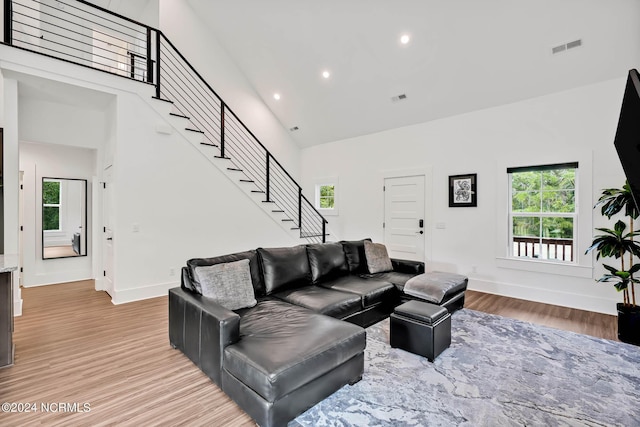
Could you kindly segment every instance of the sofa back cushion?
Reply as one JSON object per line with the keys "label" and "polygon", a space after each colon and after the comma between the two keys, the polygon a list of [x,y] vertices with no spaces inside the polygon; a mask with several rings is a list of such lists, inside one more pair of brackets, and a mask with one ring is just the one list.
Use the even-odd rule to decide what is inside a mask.
{"label": "sofa back cushion", "polygon": [[353,274],[364,274],[368,273],[364,248],[364,241],[372,242],[370,238],[365,239],[356,241],[341,241],[348,265],[349,271]]}
{"label": "sofa back cushion", "polygon": [[306,286],[311,284],[311,272],[305,246],[301,246],[278,248],[257,248],[262,269],[266,295],[285,290]]}
{"label": "sofa back cushion", "polygon": [[187,261],[187,268],[189,277],[196,293],[202,294],[202,286],[195,273],[195,267],[208,266],[248,259],[251,277],[251,281],[257,298],[265,295],[265,289],[260,268],[260,264],[258,256],[255,250],[249,251],[214,257],[208,258],[195,258]]}
{"label": "sofa back cushion", "polygon": [[338,243],[319,243],[317,244],[310,244],[306,246],[310,266],[312,277],[312,284],[316,284],[349,274],[349,270],[342,244]]}

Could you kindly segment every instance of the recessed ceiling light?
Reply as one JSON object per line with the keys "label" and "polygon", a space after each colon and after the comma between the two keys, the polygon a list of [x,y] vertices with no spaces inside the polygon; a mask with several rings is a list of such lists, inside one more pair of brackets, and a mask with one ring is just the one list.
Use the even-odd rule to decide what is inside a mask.
{"label": "recessed ceiling light", "polygon": [[281,97],[279,93],[274,93],[273,97],[274,97],[275,100],[280,100]]}
{"label": "recessed ceiling light", "polygon": [[410,40],[410,36],[407,34],[405,34],[401,36],[400,41],[403,44],[408,44]]}
{"label": "recessed ceiling light", "polygon": [[322,77],[326,79],[328,79],[331,75],[331,74],[328,70],[324,70],[322,73]]}

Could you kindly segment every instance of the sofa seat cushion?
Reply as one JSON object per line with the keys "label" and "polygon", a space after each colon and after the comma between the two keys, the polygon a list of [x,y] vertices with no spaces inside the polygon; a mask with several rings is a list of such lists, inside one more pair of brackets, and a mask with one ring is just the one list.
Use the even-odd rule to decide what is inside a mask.
{"label": "sofa seat cushion", "polygon": [[403,273],[394,271],[389,272],[370,274],[362,275],[360,276],[369,279],[375,279],[380,281],[384,281],[392,283],[399,291],[403,291],[404,286],[408,280],[416,276],[416,274]]}
{"label": "sofa seat cushion", "polygon": [[358,326],[326,316],[275,299],[261,301],[254,307],[243,311],[240,323],[240,341],[225,348],[223,365],[225,370],[257,393],[269,402],[273,402],[330,371],[363,352],[366,344],[365,330]]}
{"label": "sofa seat cushion", "polygon": [[361,308],[366,308],[381,302],[393,299],[396,291],[394,285],[387,281],[379,280],[371,278],[364,278],[359,276],[352,275],[344,277],[338,278],[334,280],[323,283],[320,286],[330,289],[352,293],[359,296],[361,300]]}
{"label": "sofa seat cushion", "polygon": [[354,294],[313,285],[302,288],[285,291],[273,294],[273,296],[290,303],[298,306],[305,307],[318,313],[341,319],[357,312],[362,309],[360,296]]}

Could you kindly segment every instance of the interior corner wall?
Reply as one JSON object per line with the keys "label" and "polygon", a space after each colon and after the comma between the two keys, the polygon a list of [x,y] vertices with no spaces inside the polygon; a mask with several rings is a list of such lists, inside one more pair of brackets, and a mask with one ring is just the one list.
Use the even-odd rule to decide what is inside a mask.
{"label": "interior corner wall", "polygon": [[220,43],[215,34],[215,29],[208,28],[185,0],[160,0],[160,28],[164,33],[229,106],[294,178],[299,181],[300,176],[300,149],[294,140],[257,93],[229,54]]}
{"label": "interior corner wall", "polygon": [[[0,124],[3,128],[3,192],[4,204],[3,208],[4,242],[4,255],[19,254],[19,170],[18,163],[19,159],[18,136],[18,84],[16,80],[5,78],[0,74],[2,81],[0,88],[0,102],[2,106],[0,113]],[[20,316],[22,312],[22,302],[21,291],[17,274],[13,273],[12,277],[13,283],[13,307],[15,316]]]}
{"label": "interior corner wall", "polygon": [[[620,187],[624,182],[624,175],[613,146],[613,142],[625,84],[625,79],[617,79],[542,97],[471,113],[302,149],[303,190],[311,192],[317,177],[339,176],[341,201],[339,216],[331,217],[329,226],[345,239],[371,237],[376,241],[383,241],[384,196],[382,190],[382,176],[394,170],[401,176],[403,170],[432,169],[432,198],[426,201],[432,239],[426,243],[433,258],[426,260],[429,268],[461,273],[470,276],[469,288],[520,298],[613,314],[621,296],[611,286],[597,283],[591,278],[562,276],[503,268],[497,265],[496,242],[499,228],[509,226],[497,223],[497,209],[508,209],[498,205],[499,193],[508,189],[498,187],[500,170],[498,166],[509,161],[526,162],[530,154],[540,152],[552,156],[557,151],[593,152],[592,191],[591,207],[603,188]],[[448,175],[478,173],[478,208],[448,208]],[[591,216],[594,227],[606,225],[597,211],[579,213]],[[593,277],[599,277],[602,270],[599,264],[594,270]],[[582,252],[591,242],[579,242]]]}
{"label": "interior corner wall", "polygon": [[166,118],[148,106],[148,102],[158,102],[123,93],[117,100],[117,129],[112,190],[114,197],[113,237],[115,274],[113,300],[115,304],[146,298],[165,295],[168,289],[179,285],[181,268],[189,258],[216,256],[263,247],[290,246],[301,242],[295,240],[258,206],[256,201],[243,192],[220,171],[190,142],[176,132],[170,134],[155,130],[168,128]]}

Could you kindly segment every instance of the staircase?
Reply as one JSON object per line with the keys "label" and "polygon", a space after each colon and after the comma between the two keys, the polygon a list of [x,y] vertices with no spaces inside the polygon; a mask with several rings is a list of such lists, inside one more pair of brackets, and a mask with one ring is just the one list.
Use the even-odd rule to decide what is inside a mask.
{"label": "staircase", "polygon": [[300,186],[269,151],[218,95],[211,86],[161,31],[82,0],[4,0],[4,42],[11,46],[113,74],[155,86],[155,102],[168,103],[167,120],[180,130],[216,166],[233,179],[244,190],[257,197],[256,201],[285,228],[293,231],[306,242],[325,242],[327,237],[326,227],[327,222],[303,194]]}

